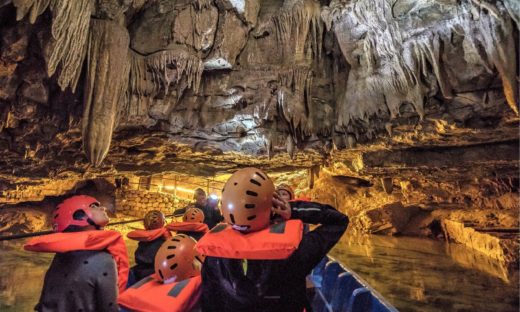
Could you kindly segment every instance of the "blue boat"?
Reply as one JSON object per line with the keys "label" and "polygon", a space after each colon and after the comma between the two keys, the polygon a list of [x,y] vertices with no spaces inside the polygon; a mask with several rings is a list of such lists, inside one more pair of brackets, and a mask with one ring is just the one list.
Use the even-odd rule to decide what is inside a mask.
{"label": "blue boat", "polygon": [[342,265],[332,257],[327,256],[316,266],[309,277],[313,294],[312,303],[313,311],[318,312],[395,312],[399,311],[356,274]]}

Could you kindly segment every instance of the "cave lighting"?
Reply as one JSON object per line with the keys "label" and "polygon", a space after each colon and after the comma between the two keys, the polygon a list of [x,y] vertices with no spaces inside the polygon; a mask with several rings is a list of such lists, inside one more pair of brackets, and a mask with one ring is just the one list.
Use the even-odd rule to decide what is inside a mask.
{"label": "cave lighting", "polygon": [[183,187],[177,186],[177,187],[169,185],[165,185],[164,184],[163,189],[168,190],[175,190],[183,192],[192,193],[194,193],[194,190],[185,188]]}

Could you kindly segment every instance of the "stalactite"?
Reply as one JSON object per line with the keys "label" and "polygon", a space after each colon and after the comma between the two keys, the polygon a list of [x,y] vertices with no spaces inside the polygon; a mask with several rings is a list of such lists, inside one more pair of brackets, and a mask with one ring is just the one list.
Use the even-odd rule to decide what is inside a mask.
{"label": "stalactite", "polygon": [[[489,62],[493,64],[499,73],[502,80],[503,88],[507,101],[510,107],[517,115],[519,114],[518,105],[518,84],[516,80],[517,57],[516,57],[514,40],[512,33],[512,25],[511,20],[502,7],[500,12],[493,14],[481,12],[477,27],[479,32],[476,36],[484,48],[488,56]],[[463,21],[465,29],[469,30],[470,25],[468,19]],[[486,5],[492,6],[490,3]],[[488,12],[491,12],[488,7]]]}
{"label": "stalactite", "polygon": [[360,0],[329,8],[322,13],[335,32],[342,52],[346,61],[352,66],[346,85],[345,92],[337,101],[338,120],[336,124],[344,129],[356,120],[368,120],[369,116],[381,114],[387,108],[392,119],[398,115],[401,104],[406,102],[411,103],[421,118],[424,116],[424,98],[434,95],[438,88],[443,96],[448,99],[453,97],[452,88],[441,57],[442,50],[441,45],[449,45],[454,32],[464,38],[464,49],[472,49],[463,55],[469,63],[482,65],[491,75],[495,67],[503,81],[504,93],[511,109],[518,114],[518,86],[515,80],[517,62],[515,49],[512,38],[512,22],[501,2],[493,4],[482,1],[465,0],[451,8],[453,16],[426,27],[415,34],[403,31],[402,27],[393,16],[390,1]]}
{"label": "stalactite", "polygon": [[289,7],[283,8],[281,12],[277,15],[273,16],[273,21],[276,31],[278,46],[282,48],[283,57],[287,59],[292,57],[295,62],[305,61],[305,47],[310,44],[314,58],[320,58],[322,45],[323,23],[321,20],[319,4],[313,1],[308,1],[302,0]]}
{"label": "stalactite", "polygon": [[309,121],[309,108],[312,104],[311,100],[312,70],[306,66],[299,66],[289,69],[280,71],[278,80],[281,86],[278,93],[278,103],[282,116],[288,124],[290,132],[295,142],[300,143],[305,140],[305,136],[309,136],[315,132],[313,126]]}
{"label": "stalactite", "polygon": [[48,43],[50,46],[49,53],[45,55],[47,64],[47,71],[49,76],[53,75],[59,67],[59,72],[58,83],[62,91],[69,86],[75,90],[81,71],[83,62],[85,56],[89,25],[93,2],[90,0],[15,0],[13,3],[17,9],[17,19],[19,20],[29,13],[30,22],[34,23],[38,15],[44,12],[47,7],[50,7],[53,17],[51,34],[52,32],[53,41]]}
{"label": "stalactite", "polygon": [[195,8],[200,10],[201,9],[207,8],[213,5],[213,0],[197,0],[193,2],[193,4],[195,7]]}
{"label": "stalactite", "polygon": [[[196,94],[199,90],[203,69],[203,63],[197,56],[184,52],[169,50],[165,50],[146,56],[142,56],[136,53],[132,53],[131,61],[130,84],[130,90],[138,94],[149,94],[153,96],[161,90],[163,90],[167,93],[170,86],[179,86],[184,81],[187,87],[192,89]],[[149,79],[154,86],[150,89],[146,83]],[[183,93],[178,91],[177,96],[180,97]],[[168,68],[175,68],[174,72]]]}
{"label": "stalactite", "polygon": [[106,156],[109,150],[113,131],[116,123],[117,114],[128,86],[129,66],[128,50],[129,46],[129,37],[127,29],[112,21],[92,19],[91,24],[87,56],[88,63],[85,87],[84,107],[82,124],[83,146],[89,161],[95,166],[99,166]]}

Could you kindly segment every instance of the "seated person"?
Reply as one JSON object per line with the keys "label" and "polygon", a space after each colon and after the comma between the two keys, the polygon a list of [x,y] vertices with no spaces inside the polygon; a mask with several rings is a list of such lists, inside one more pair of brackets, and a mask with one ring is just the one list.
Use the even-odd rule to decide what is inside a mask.
{"label": "seated person", "polygon": [[[306,296],[306,277],[343,235],[348,225],[348,217],[330,206],[312,202],[296,201],[289,203],[284,200],[275,192],[273,183],[268,176],[259,169],[245,168],[234,173],[225,184],[222,194],[222,211],[226,224],[219,224],[203,237],[197,244],[197,250],[206,257],[202,271],[202,286],[201,305],[202,311],[284,311],[310,311],[311,307]],[[303,223],[321,224],[310,232],[303,234]],[[280,215],[282,220],[277,223],[271,223],[271,213]]]}
{"label": "seated person", "polygon": [[183,217],[183,222],[173,222],[167,225],[166,228],[171,231],[175,231],[179,234],[185,234],[190,236],[198,241],[205,233],[209,230],[207,225],[203,223],[204,219],[204,214],[201,209],[195,208],[189,208],[185,213]]}
{"label": "seated person", "polygon": [[163,213],[157,210],[153,210],[146,213],[143,221],[145,230],[135,230],[128,233],[127,237],[131,239],[139,241],[138,246],[134,254],[135,256],[135,265],[131,269],[131,277],[129,280],[129,285],[148,276],[154,272],[154,259],[157,252],[166,239],[170,237],[169,231],[164,227],[165,223],[165,217]]}
{"label": "seated person", "polygon": [[200,287],[201,283],[200,270],[204,259],[196,253],[195,246],[196,242],[190,237],[186,235],[180,234],[174,236],[163,243],[156,255],[155,260],[155,274],[143,279],[126,290],[119,298],[119,303],[121,307],[121,311],[154,312],[184,312],[191,311],[196,307],[198,299],[200,296]]}
{"label": "seated person", "polygon": [[24,247],[28,251],[57,253],[45,275],[43,289],[38,303],[34,310],[43,312],[52,311],[82,311],[87,312],[110,311],[118,311],[117,301],[118,293],[125,289],[128,272],[128,262],[126,246],[119,232],[102,229],[109,221],[105,208],[94,197],[79,195],[70,197],[59,204],[53,214],[53,222],[56,233],[42,236],[31,239]]}

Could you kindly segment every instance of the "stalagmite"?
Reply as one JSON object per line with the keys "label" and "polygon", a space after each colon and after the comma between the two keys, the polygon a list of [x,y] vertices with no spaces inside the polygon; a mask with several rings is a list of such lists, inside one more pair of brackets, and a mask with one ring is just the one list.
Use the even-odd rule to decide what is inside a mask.
{"label": "stalagmite", "polygon": [[87,56],[88,68],[86,78],[83,117],[82,123],[83,141],[83,147],[88,158],[93,165],[99,166],[109,151],[113,131],[115,127],[117,115],[122,103],[128,83],[129,64],[128,57],[129,38],[127,30],[113,21],[92,19]]}

